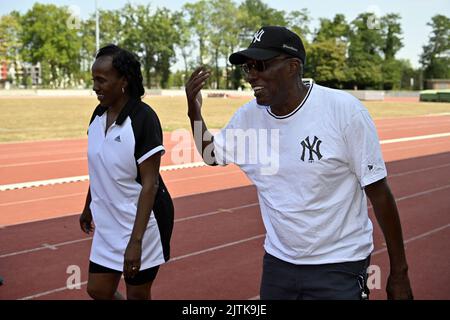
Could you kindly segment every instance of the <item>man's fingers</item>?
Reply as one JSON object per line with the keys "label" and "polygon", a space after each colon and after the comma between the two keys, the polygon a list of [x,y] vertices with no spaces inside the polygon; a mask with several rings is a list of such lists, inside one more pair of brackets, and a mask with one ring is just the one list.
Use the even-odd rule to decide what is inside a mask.
{"label": "man's fingers", "polygon": [[201,67],[195,70],[191,76],[187,84],[187,87],[192,86],[190,87],[195,87],[199,84],[203,82],[210,76],[210,72],[205,69]]}
{"label": "man's fingers", "polygon": [[203,71],[204,71],[204,67],[203,66],[199,66],[201,67],[198,67],[194,70],[189,78],[188,83],[189,83],[199,74]]}
{"label": "man's fingers", "polygon": [[188,91],[190,91],[195,96],[202,88],[206,83],[206,81],[210,75],[210,73],[209,72],[205,72],[205,73],[198,76],[191,81],[188,87]]}

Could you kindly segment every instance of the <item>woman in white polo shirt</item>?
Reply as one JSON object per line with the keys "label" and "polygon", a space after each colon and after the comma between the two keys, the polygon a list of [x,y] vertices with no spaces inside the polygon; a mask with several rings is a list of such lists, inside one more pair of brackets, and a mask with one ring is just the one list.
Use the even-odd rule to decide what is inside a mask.
{"label": "woman in white polo shirt", "polygon": [[173,206],[172,201],[159,173],[160,159],[164,152],[162,131],[157,115],[148,105],[141,101],[144,90],[139,62],[133,54],[114,45],[109,45],[100,49],[92,66],[93,88],[100,103],[93,112],[88,131],[88,157],[90,184],[85,206],[80,218],[81,229],[87,233],[94,232],[90,256],[89,274],[87,292],[93,299],[116,299],[123,298],[117,290],[122,273],[125,279],[128,299],[151,299],[151,286],[161,264],[168,261],[170,253],[170,241],[173,225]]}

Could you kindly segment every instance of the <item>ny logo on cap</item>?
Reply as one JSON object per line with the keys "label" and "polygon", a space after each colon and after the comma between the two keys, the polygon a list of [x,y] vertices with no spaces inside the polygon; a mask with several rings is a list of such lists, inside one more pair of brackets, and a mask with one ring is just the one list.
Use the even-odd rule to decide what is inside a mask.
{"label": "ny logo on cap", "polygon": [[261,40],[262,35],[264,34],[264,30],[262,29],[260,30],[254,34],[253,40],[252,43],[255,43],[256,41],[260,42]]}

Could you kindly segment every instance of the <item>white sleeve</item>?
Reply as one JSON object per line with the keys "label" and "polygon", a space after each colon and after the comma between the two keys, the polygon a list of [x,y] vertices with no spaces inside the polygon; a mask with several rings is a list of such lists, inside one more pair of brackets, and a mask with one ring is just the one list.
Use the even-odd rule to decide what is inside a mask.
{"label": "white sleeve", "polygon": [[348,158],[350,166],[350,170],[356,174],[362,188],[370,184],[382,179],[387,176],[387,172],[380,145],[379,140],[375,126],[367,110],[360,110],[352,116],[350,121],[344,130],[344,136],[349,153]]}
{"label": "white sleeve", "polygon": [[237,150],[235,140],[235,128],[239,128],[240,124],[240,111],[238,110],[233,116],[225,127],[218,132],[214,136],[214,153],[217,164],[224,166],[230,163],[235,163]]}

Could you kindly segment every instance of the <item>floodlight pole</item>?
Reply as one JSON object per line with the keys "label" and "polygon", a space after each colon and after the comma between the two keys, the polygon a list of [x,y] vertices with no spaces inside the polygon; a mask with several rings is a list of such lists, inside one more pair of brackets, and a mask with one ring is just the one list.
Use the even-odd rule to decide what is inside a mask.
{"label": "floodlight pole", "polygon": [[100,48],[99,47],[99,19],[98,6],[98,2],[99,1],[95,0],[95,4],[96,20],[96,52],[98,52]]}

